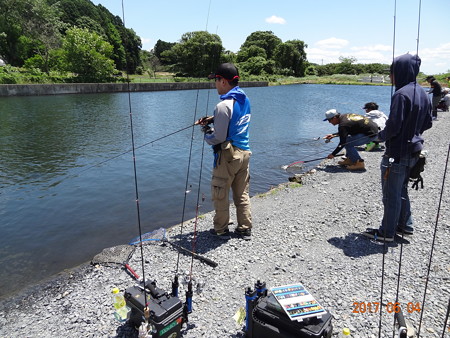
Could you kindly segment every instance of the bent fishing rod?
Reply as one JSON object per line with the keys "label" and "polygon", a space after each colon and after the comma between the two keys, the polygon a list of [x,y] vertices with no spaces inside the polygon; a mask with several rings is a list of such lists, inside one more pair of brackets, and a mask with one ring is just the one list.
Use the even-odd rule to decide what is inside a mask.
{"label": "bent fishing rod", "polygon": [[[286,169],[293,166],[298,164],[302,164],[316,161],[326,159],[329,157],[327,155],[326,157],[322,157],[308,160],[302,161],[297,161],[290,164],[282,168]],[[344,156],[344,154],[339,154],[334,157],[339,157]]]}
{"label": "bent fishing rod", "polygon": [[[308,160],[302,161],[297,161],[290,164],[281,168],[286,169],[298,164],[302,164],[316,161],[326,159],[329,157],[327,156],[323,157]],[[341,145],[343,147],[352,143],[356,141],[355,140],[351,140]],[[325,143],[329,143],[332,138],[337,137],[337,135],[330,138],[323,137],[323,139],[326,139]],[[345,155],[343,154],[337,154],[337,155],[333,157],[340,157]],[[376,134],[371,134],[366,136],[372,137],[377,135],[377,132]],[[312,140],[316,140],[320,139],[320,137],[319,138],[315,138]],[[333,134],[328,134],[331,135],[335,135]]]}

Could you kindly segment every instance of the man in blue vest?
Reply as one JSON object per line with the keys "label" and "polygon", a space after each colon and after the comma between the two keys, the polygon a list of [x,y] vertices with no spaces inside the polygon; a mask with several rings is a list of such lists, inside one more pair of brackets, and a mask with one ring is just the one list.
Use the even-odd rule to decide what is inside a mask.
{"label": "man in blue vest", "polygon": [[[202,125],[205,133],[205,140],[208,144],[213,146],[214,154],[214,165],[211,184],[215,212],[214,221],[214,228],[209,232],[218,238],[226,240],[230,238],[230,232],[228,227],[230,223],[229,208],[229,190],[232,190],[234,204],[236,208],[237,226],[234,232],[245,240],[250,240],[252,226],[249,191],[249,182],[250,178],[249,167],[250,152],[249,143],[249,128],[251,113],[249,100],[243,90],[238,86],[239,74],[235,66],[230,63],[224,63],[219,66],[216,72],[210,75],[208,79],[214,79],[216,88],[221,100],[215,108],[213,116],[202,118],[195,123]],[[209,127],[212,122],[214,127]]]}

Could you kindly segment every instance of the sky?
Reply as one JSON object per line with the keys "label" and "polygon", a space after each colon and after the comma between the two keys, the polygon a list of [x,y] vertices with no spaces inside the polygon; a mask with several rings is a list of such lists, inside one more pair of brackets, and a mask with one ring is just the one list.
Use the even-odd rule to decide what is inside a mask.
{"label": "sky", "polygon": [[250,34],[256,31],[271,31],[284,42],[296,39],[305,41],[308,61],[319,64],[339,62],[339,57],[355,57],[358,63],[392,63],[393,53],[397,56],[406,53],[416,54],[418,41],[418,53],[422,60],[421,71],[428,75],[434,75],[450,72],[450,32],[448,14],[450,10],[450,0],[378,0],[374,1],[362,0],[245,0],[235,1],[213,0],[90,0],[95,4],[101,4],[113,14],[123,19],[127,28],[132,28],[141,39],[144,50],[151,50],[159,39],[168,42],[178,42],[184,33],[204,30],[220,36],[224,49],[237,52]]}

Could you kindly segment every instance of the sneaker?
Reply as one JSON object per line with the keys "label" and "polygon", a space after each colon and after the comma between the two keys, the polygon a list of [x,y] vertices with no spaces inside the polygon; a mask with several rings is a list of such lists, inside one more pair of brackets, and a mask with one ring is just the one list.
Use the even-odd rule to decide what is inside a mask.
{"label": "sneaker", "polygon": [[210,234],[219,239],[224,240],[228,240],[232,237],[230,237],[230,232],[227,228],[226,230],[222,232],[218,232],[214,229],[211,229],[209,230]]}
{"label": "sneaker", "polygon": [[373,239],[377,241],[384,242],[392,242],[394,241],[394,237],[384,237],[378,229],[373,229],[369,228],[364,232],[363,231],[362,235]]}
{"label": "sneaker", "polygon": [[371,151],[375,148],[377,144],[374,142],[370,142],[366,145],[365,150],[366,151],[370,152]]}
{"label": "sneaker", "polygon": [[396,232],[397,234],[401,236],[404,235],[413,235],[413,233],[414,229],[410,226],[406,226],[408,227],[397,227]]}
{"label": "sneaker", "polygon": [[243,229],[243,230],[236,228],[235,230],[235,234],[241,237],[242,239],[247,240],[251,240],[251,229]]}
{"label": "sneaker", "polygon": [[352,161],[348,158],[347,158],[342,161],[338,161],[338,165],[346,166],[347,165],[351,165],[355,162]]}
{"label": "sneaker", "polygon": [[365,170],[365,165],[364,160],[360,159],[362,160],[357,160],[354,164],[350,165],[349,164],[346,168],[349,170]]}

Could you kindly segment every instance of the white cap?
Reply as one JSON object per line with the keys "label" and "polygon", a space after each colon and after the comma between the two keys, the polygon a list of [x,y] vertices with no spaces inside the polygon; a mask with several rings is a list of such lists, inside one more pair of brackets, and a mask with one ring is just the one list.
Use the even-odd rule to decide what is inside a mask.
{"label": "white cap", "polygon": [[328,110],[325,114],[325,119],[322,121],[326,121],[338,115],[339,115],[339,114],[336,109],[332,109]]}

